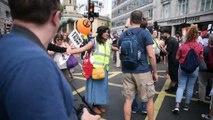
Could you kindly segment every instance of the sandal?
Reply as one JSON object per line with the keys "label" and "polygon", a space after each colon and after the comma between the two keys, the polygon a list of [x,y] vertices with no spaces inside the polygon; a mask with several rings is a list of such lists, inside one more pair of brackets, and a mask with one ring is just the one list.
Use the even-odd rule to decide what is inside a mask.
{"label": "sandal", "polygon": [[105,108],[101,107],[103,106],[98,106],[98,108],[102,113],[106,112]]}
{"label": "sandal", "polygon": [[94,107],[92,108],[95,113],[99,115],[100,114],[102,113],[98,107]]}

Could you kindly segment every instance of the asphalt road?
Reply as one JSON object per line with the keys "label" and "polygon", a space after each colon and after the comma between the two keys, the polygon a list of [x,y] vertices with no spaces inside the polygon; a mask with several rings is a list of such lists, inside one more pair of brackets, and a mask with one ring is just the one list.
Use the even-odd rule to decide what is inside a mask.
{"label": "asphalt road", "polygon": [[[197,96],[196,91],[194,94],[192,101],[190,105],[190,111],[186,112],[180,109],[179,115],[175,115],[170,111],[174,108],[175,104],[175,94],[168,94],[163,90],[167,89],[170,83],[170,80],[164,77],[166,68],[166,64],[158,64],[158,68],[159,80],[155,85],[156,89],[155,102],[155,116],[156,120],[201,120],[201,117],[200,117],[202,113],[207,113],[209,109],[209,103],[210,102],[206,101],[206,104],[198,104],[197,100]],[[110,100],[109,105],[105,106],[106,110],[106,113],[102,114],[102,118],[109,120],[124,120],[123,113],[123,108],[124,98],[121,93],[122,87],[122,81],[123,77],[120,68],[116,68],[112,63],[111,68],[109,74],[109,92]],[[84,96],[85,92],[85,87],[86,81],[81,74],[81,72],[80,67],[76,67],[74,73],[74,80],[70,82],[76,87],[79,93],[83,96]],[[140,108],[137,113],[133,114],[132,115],[132,120],[142,120],[146,119],[148,120],[146,115],[142,114]],[[74,103],[77,108],[82,102],[80,98],[76,93],[77,92],[73,91],[74,97]],[[195,87],[195,91],[197,90],[197,87]],[[184,102],[184,98],[182,102],[183,104]]]}

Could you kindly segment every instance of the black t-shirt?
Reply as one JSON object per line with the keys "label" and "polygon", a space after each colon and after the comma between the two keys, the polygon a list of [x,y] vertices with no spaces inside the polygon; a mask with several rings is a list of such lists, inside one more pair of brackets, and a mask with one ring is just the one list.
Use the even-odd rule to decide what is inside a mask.
{"label": "black t-shirt", "polygon": [[176,54],[179,47],[179,45],[177,41],[174,37],[169,37],[166,43],[167,43],[167,48],[168,58],[168,62],[169,62],[176,65],[179,64],[178,60],[176,60]]}

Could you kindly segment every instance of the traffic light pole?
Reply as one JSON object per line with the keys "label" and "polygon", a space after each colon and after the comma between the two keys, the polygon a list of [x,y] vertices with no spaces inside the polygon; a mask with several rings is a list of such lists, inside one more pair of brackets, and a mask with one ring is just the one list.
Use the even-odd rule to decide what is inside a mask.
{"label": "traffic light pole", "polygon": [[91,2],[91,0],[88,0],[88,20],[90,18],[90,14],[89,13],[90,7],[89,6]]}

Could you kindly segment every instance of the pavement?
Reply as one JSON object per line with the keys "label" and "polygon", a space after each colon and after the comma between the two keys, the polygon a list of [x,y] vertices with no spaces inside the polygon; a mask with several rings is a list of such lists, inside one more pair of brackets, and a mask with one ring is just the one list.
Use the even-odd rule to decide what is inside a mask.
{"label": "pavement", "polygon": [[[158,120],[201,120],[201,114],[203,113],[207,113],[209,109],[209,101],[206,101],[205,104],[198,104],[197,99],[198,95],[195,92],[192,99],[190,106],[190,111],[186,112],[181,109],[178,115],[175,115],[170,111],[174,108],[175,104],[175,94],[169,94],[165,92],[166,91],[164,90],[168,88],[170,83],[170,79],[165,79],[166,65],[161,63],[159,64],[158,65],[158,69],[159,81],[155,84],[156,90],[156,94],[154,99],[155,103],[154,112],[155,110],[155,119]],[[111,67],[109,74],[109,95],[110,101],[109,103],[106,107],[105,105],[106,111],[102,116],[105,120],[124,120],[123,114],[123,110],[124,98],[121,93],[122,89],[122,81],[123,77],[122,75],[121,68],[117,68],[112,62]],[[76,88],[79,93],[80,93],[83,97],[85,93],[85,89],[86,79],[82,76],[81,72],[80,67],[76,67],[74,73],[73,72],[74,78],[71,82]],[[146,115],[145,115],[141,113],[141,108],[137,113],[133,114],[131,120],[148,120]],[[74,103],[76,107],[83,103],[80,98],[76,93],[77,92],[73,91],[74,99]],[[183,98],[181,106],[182,104],[182,107],[185,99]],[[196,92],[197,88],[198,87],[195,87]]]}

